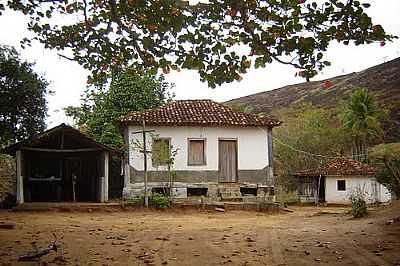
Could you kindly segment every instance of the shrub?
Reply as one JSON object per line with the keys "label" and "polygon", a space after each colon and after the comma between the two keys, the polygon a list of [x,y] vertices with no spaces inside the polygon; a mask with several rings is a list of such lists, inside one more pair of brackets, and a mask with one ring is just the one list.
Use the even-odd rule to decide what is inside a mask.
{"label": "shrub", "polygon": [[3,201],[1,202],[0,203],[0,208],[8,209],[12,209],[13,207],[17,206],[17,201],[16,196],[10,193],[7,193],[7,194]]}
{"label": "shrub", "polygon": [[149,198],[149,205],[156,208],[163,209],[168,208],[170,204],[169,199],[169,198],[159,193],[153,193]]}
{"label": "shrub", "polygon": [[353,190],[349,198],[351,202],[351,208],[352,206],[351,212],[354,218],[359,218],[363,217],[367,215],[367,209],[366,198],[366,194],[365,190],[360,187],[357,187],[357,188]]}
{"label": "shrub", "polygon": [[[160,193],[152,193],[149,197],[149,206],[152,207],[159,209],[164,209],[169,207],[170,205],[169,198],[166,196]],[[145,197],[143,196],[139,196],[141,197],[137,197],[126,199],[125,204],[125,205],[130,206],[140,207],[145,205]]]}
{"label": "shrub", "polygon": [[138,197],[130,198],[126,199],[125,204],[125,205],[130,206],[134,206],[138,207],[139,206],[143,206],[144,204],[144,196],[140,196],[142,197]]}

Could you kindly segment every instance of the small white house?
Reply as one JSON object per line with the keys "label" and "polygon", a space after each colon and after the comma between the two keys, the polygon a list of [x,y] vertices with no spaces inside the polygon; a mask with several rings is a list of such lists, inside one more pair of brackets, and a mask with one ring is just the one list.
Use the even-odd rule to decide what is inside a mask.
{"label": "small white house", "polygon": [[177,196],[197,195],[199,194],[210,195],[217,192],[218,184],[230,184],[238,188],[255,188],[273,185],[272,142],[272,131],[273,127],[280,125],[280,121],[247,113],[235,111],[224,105],[208,100],[180,100],[169,103],[165,106],[140,112],[133,112],[121,118],[120,123],[128,147],[125,165],[125,179],[124,196],[129,197],[143,194],[144,177],[143,128],[145,132],[147,156],[147,166],[148,184],[150,189],[160,189],[168,183],[167,173],[169,164],[154,159],[159,157],[160,147],[166,147],[173,159],[172,171],[174,178],[174,188]]}
{"label": "small white house", "polygon": [[331,161],[317,169],[302,171],[296,174],[299,178],[299,193],[300,201],[305,202],[315,202],[317,198],[321,201],[333,204],[350,204],[349,196],[357,192],[364,193],[367,203],[386,202],[391,201],[391,194],[386,187],[376,181],[375,176],[376,172],[375,168],[367,164],[355,160],[343,158],[338,158]]}

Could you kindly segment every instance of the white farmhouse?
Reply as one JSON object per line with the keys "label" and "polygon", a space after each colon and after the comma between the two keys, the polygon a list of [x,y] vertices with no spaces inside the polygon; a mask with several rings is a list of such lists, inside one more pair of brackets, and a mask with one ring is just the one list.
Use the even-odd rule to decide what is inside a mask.
{"label": "white farmhouse", "polygon": [[120,123],[128,149],[124,167],[125,173],[124,197],[131,197],[143,194],[144,180],[144,155],[142,147],[143,143],[143,122],[145,123],[146,137],[146,146],[149,151],[147,161],[148,185],[153,191],[164,188],[168,182],[167,174],[168,164],[156,159],[160,157],[160,147],[166,147],[170,153],[176,152],[172,166],[173,174],[173,189],[177,196],[183,197],[195,195],[221,196],[221,187],[226,186],[233,188],[229,193],[251,193],[255,194],[262,189],[273,187],[272,129],[276,126],[280,125],[280,121],[247,113],[235,111],[224,105],[208,100],[178,100],[161,107],[140,112],[133,112],[120,119]]}
{"label": "white farmhouse", "polygon": [[391,201],[391,194],[386,187],[376,181],[375,177],[376,169],[369,165],[352,159],[342,158],[336,158],[316,169],[301,171],[295,175],[299,178],[299,197],[301,202],[325,202],[329,204],[350,204],[350,195],[359,192],[364,194],[367,203],[386,202]]}

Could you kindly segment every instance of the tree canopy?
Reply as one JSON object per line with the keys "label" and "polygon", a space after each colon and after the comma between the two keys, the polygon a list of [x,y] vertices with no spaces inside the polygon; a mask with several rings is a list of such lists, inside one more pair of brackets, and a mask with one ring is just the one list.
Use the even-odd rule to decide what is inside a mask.
{"label": "tree canopy", "polygon": [[14,48],[0,45],[0,147],[23,139],[34,135],[42,131],[46,128],[45,120],[47,115],[47,108],[46,95],[49,91],[47,90],[48,84],[44,77],[34,72],[32,63],[26,62],[20,59],[18,54]]}
{"label": "tree canopy", "polygon": [[373,95],[364,88],[357,88],[350,96],[350,98],[345,102],[340,111],[339,114],[343,127],[352,138],[353,140],[353,155],[358,159],[366,159],[367,152],[367,148],[371,141],[377,138],[383,138],[383,130],[381,124],[381,122],[385,115],[385,111],[381,108]]}
{"label": "tree canopy", "polygon": [[370,154],[371,159],[377,163],[380,167],[377,176],[378,181],[388,187],[391,191],[395,192],[397,196],[400,196],[400,142],[395,143],[380,144],[375,146],[371,149]]}
{"label": "tree canopy", "polygon": [[[128,66],[155,71],[161,68],[165,74],[172,70],[189,69],[197,70],[202,80],[207,82],[211,87],[236,80],[241,80],[250,67],[263,67],[274,61],[293,66],[299,70],[298,74],[308,79],[316,75],[317,71],[330,64],[323,56],[331,42],[335,41],[346,44],[353,43],[359,45],[378,41],[382,45],[395,37],[386,33],[381,25],[375,25],[365,11],[371,4],[353,0],[332,0],[320,1],[298,0],[219,0],[199,1],[195,4],[180,0],[147,1],[143,0],[65,0],[53,1],[31,0],[9,0],[7,6],[30,17],[28,28],[36,35],[32,38],[44,44],[46,48],[59,50],[62,56],[78,62],[92,73],[90,83],[103,84],[110,75]],[[24,38],[23,46],[31,44],[32,39]]]}
{"label": "tree canopy", "polygon": [[66,114],[74,119],[77,126],[82,127],[80,128],[98,141],[116,148],[122,148],[124,143],[118,128],[114,124],[115,119],[133,111],[139,111],[160,106],[171,100],[173,96],[170,92],[172,85],[164,81],[164,76],[157,77],[153,75],[138,72],[130,68],[118,74],[112,81],[108,90],[98,91],[93,90],[85,93],[82,99],[82,105],[78,107],[66,107]]}

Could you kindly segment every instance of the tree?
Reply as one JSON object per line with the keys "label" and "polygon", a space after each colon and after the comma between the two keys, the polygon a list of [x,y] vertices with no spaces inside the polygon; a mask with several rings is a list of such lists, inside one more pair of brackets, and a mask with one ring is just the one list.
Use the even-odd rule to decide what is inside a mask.
{"label": "tree", "polygon": [[8,7],[29,16],[28,29],[36,35],[33,39],[23,39],[23,46],[30,45],[32,40],[38,40],[47,48],[59,50],[61,56],[76,61],[92,72],[91,81],[96,84],[103,84],[109,75],[129,66],[155,71],[160,68],[167,74],[170,70],[193,69],[198,71],[202,81],[207,81],[211,87],[236,80],[240,80],[250,67],[263,67],[274,61],[290,65],[300,70],[298,74],[308,79],[316,75],[317,71],[330,64],[324,58],[324,54],[332,40],[347,45],[352,42],[357,45],[379,42],[383,45],[395,37],[385,33],[381,25],[374,25],[364,10],[371,5],[354,0],[328,0],[324,1],[288,0],[219,0],[199,1],[195,4],[180,0],[147,1],[143,0],[67,0],[53,1],[31,0],[25,1],[11,0],[6,3]]}
{"label": "tree", "polygon": [[289,188],[296,185],[292,178],[293,174],[301,170],[313,169],[318,167],[334,156],[339,156],[343,153],[344,147],[344,142],[343,135],[338,122],[334,114],[334,110],[328,110],[308,104],[300,106],[294,106],[290,108],[285,108],[277,111],[273,114],[285,122],[281,126],[274,129],[274,156],[276,163],[279,178],[278,183],[283,186]]}
{"label": "tree", "polygon": [[356,88],[350,97],[345,103],[340,111],[339,116],[342,122],[344,130],[352,137],[352,153],[355,158],[359,160],[366,159],[368,145],[370,145],[372,140],[383,136],[383,130],[381,126],[381,121],[385,114],[384,110],[380,108],[374,97],[364,88]]}
{"label": "tree", "polygon": [[399,197],[400,197],[400,143],[389,143],[387,144],[380,144],[373,147],[370,152],[370,156],[373,161],[379,166],[379,170],[377,174],[377,180],[381,183],[387,187]]}
{"label": "tree", "polygon": [[130,68],[114,77],[110,85],[109,90],[103,91],[89,90],[85,93],[80,107],[68,107],[65,109],[67,116],[73,117],[75,123],[95,139],[100,142],[116,148],[122,148],[124,141],[119,131],[113,123],[115,119],[124,115],[132,111],[139,111],[160,106],[171,100],[173,95],[170,94],[170,89],[172,85],[164,81],[164,76],[157,77],[153,75],[138,72]]}
{"label": "tree", "polygon": [[34,64],[22,61],[14,48],[0,45],[0,147],[32,136],[43,131],[46,127],[45,120],[47,113],[47,109],[46,94],[50,92],[47,90],[48,84],[44,77],[34,72],[33,68]]}

